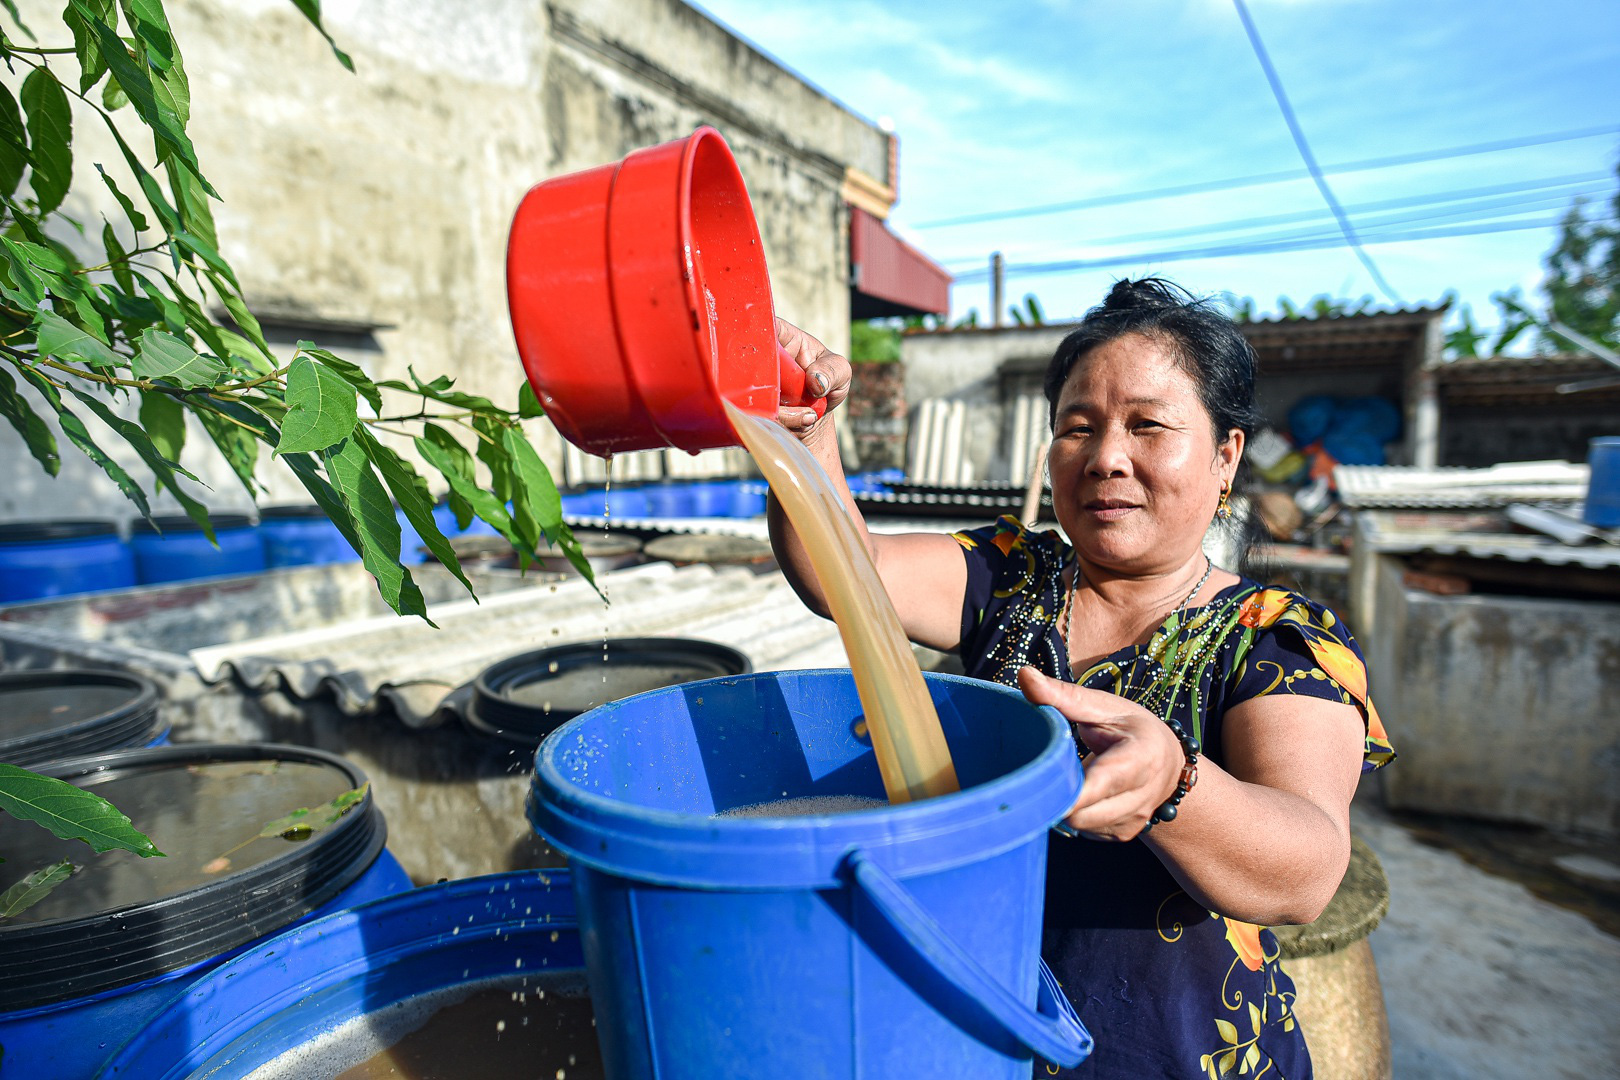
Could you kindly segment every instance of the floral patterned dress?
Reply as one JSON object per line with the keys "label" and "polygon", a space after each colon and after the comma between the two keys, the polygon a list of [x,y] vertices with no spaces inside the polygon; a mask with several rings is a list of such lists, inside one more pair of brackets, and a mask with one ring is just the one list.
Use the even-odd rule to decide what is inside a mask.
{"label": "floral patterned dress", "polygon": [[[1270,930],[1209,912],[1184,892],[1146,844],[1093,842],[1054,835],[1050,840],[1042,953],[1096,1041],[1094,1053],[1071,1071],[1037,1061],[1035,1076],[1120,1080],[1241,1077],[1271,1080],[1303,1080],[1313,1075],[1303,1033],[1293,1015],[1294,986],[1279,964],[1279,948]],[[1203,664],[1170,699],[1170,714],[1201,740],[1208,760],[1222,764],[1222,719],[1228,708],[1254,697],[1293,693],[1357,706],[1367,722],[1364,769],[1380,767],[1395,756],[1368,696],[1364,661],[1348,629],[1327,609],[1293,592],[1244,580],[1222,591],[1208,604],[1171,616],[1146,645],[1121,649],[1075,677],[1056,621],[1063,604],[1062,572],[1072,551],[1055,533],[1028,531],[1010,517],[993,525],[955,535],[965,551],[969,575],[960,650],[968,675],[1013,685],[1018,667],[1028,664],[1052,676],[1138,700],[1178,648],[1214,632]]]}

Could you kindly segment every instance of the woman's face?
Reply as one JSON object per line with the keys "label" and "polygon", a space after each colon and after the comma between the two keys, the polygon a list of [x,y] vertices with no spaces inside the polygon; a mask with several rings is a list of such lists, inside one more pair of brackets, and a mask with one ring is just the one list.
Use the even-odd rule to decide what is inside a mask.
{"label": "woman's face", "polygon": [[1049,463],[1057,518],[1087,564],[1128,575],[1172,572],[1195,554],[1214,515],[1223,484],[1231,483],[1243,446],[1243,433],[1234,429],[1219,446],[1193,379],[1157,339],[1129,333],[1092,350],[1074,365],[1058,399]]}

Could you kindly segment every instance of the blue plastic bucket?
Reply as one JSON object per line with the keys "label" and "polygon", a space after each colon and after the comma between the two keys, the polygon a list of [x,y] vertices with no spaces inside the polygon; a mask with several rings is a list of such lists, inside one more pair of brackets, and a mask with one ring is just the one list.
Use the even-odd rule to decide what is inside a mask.
{"label": "blue plastic bucket", "polygon": [[257,528],[245,514],[221,513],[210,516],[217,543],[211,543],[195,522],[183,515],[158,516],[151,521],[139,518],[131,523],[130,543],[134,552],[137,580],[143,585],[258,572],[265,569],[265,552]]}
{"label": "blue plastic bucket", "polygon": [[768,486],[762,481],[738,481],[733,488],[729,510],[731,518],[750,518],[762,515],[766,512]]}
{"label": "blue plastic bucket", "polygon": [[[0,816],[0,845],[9,860],[0,870],[4,885],[64,857],[83,867],[37,904],[0,924],[0,1030],[5,1076],[87,1078],[118,1047],[150,1020],[187,982],[262,938],[300,921],[410,888],[409,879],[385,848],[386,826],[369,795],[331,826],[302,839],[257,835],[263,825],[300,808],[313,807],[365,782],[364,774],[341,758],[299,747],[193,745],[121,752],[60,762],[38,770],[100,793],[118,807],[148,832],[167,858],[142,859],[122,850],[95,855],[83,844],[57,840],[32,823]],[[240,839],[250,843],[224,855]],[[219,867],[216,856],[234,861]]]}
{"label": "blue plastic bucket", "polygon": [[[351,1020],[377,1014],[424,995],[522,973],[578,972],[583,965],[568,870],[531,870],[445,882],[388,897],[305,924],[259,944],[192,983],[110,1060],[101,1075],[154,1080],[177,1080],[200,1074],[224,1080],[243,1076]],[[477,1040],[492,1037],[492,1031],[468,1035],[468,1076],[487,1076],[477,1068]],[[535,1062],[525,1075],[550,1077],[559,1063]]]}
{"label": "blue plastic bucket", "polygon": [[733,480],[711,480],[697,483],[692,486],[693,516],[704,517],[730,517],[732,497],[737,482]]}
{"label": "blue plastic bucket", "polygon": [[129,545],[119,537],[116,522],[104,520],[58,520],[0,523],[0,604],[64,595],[129,587],[136,584],[135,561]]}
{"label": "blue plastic bucket", "polygon": [[34,770],[50,762],[126,749],[160,745],[167,741],[167,725],[159,717],[157,687],[147,679],[127,672],[69,669],[0,673],[0,762]]}
{"label": "blue plastic bucket", "polygon": [[605,505],[602,488],[561,493],[562,513],[568,516],[602,519]]}
{"label": "blue plastic bucket", "polygon": [[1028,1080],[1032,1055],[1074,1066],[1090,1051],[1089,1037],[1039,959],[1047,833],[1073,803],[1081,782],[1074,744],[1062,717],[997,684],[948,676],[926,677],[964,789],[950,796],[841,814],[785,818],[716,818],[715,813],[799,796],[882,796],[883,789],[849,671],[755,673],[656,690],[597,708],[561,727],[541,745],[527,809],[534,827],[570,858],[586,963],[609,1078],[762,1077],[790,1067],[793,1076],[827,1078],[916,1077]]}
{"label": "blue plastic bucket", "polygon": [[695,502],[691,484],[665,482],[651,485],[643,489],[647,502],[649,515],[657,517],[694,517]]}
{"label": "blue plastic bucket", "polygon": [[649,513],[649,502],[645,489],[638,485],[615,485],[603,491],[602,498],[611,517],[620,519],[629,518],[646,518]]}
{"label": "blue plastic bucket", "polygon": [[1584,511],[1584,520],[1589,524],[1604,528],[1620,527],[1620,435],[1594,438],[1589,445],[1588,461],[1590,468],[1589,486]]}
{"label": "blue plastic bucket", "polygon": [[261,508],[259,530],[264,550],[266,567],[271,568],[338,563],[356,561],[361,559],[337,527],[320,507],[311,505],[271,506]]}

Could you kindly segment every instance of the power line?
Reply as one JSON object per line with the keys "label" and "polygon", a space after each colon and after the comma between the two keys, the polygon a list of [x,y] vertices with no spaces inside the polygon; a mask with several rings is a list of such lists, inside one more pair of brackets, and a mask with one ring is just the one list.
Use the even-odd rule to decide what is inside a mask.
{"label": "power line", "polygon": [[[1457,189],[1358,203],[1344,208],[1352,214],[1449,203],[1466,203],[1461,208],[1432,214],[1433,219],[1470,213],[1523,206],[1522,212],[1541,208],[1548,199],[1564,201],[1579,197],[1609,193],[1611,189],[1588,188],[1579,186],[1609,179],[1607,171],[1595,171],[1498,184]],[[1148,240],[1181,239],[1254,228],[1315,221],[1332,216],[1325,208],[1221,221],[1173,228],[1085,238],[1085,244],[1096,246]],[[984,261],[977,252],[971,255],[951,256],[939,260],[948,268],[977,269]],[[1546,190],[1564,189],[1526,199],[1489,199],[1485,197]]]}
{"label": "power line", "polygon": [[1299,153],[1324,200],[1332,211],[1348,244],[1378,286],[1391,301],[1399,305],[1405,303],[1363,248],[1352,224],[1340,205],[1317,162],[1257,29],[1243,0],[1232,0]]}
{"label": "power line", "polygon": [[[1201,247],[1143,252],[1090,259],[1005,265],[1007,277],[1056,274],[1126,265],[1140,265],[1187,260],[1326,249],[1347,246],[1344,237],[1336,231],[1315,236],[1257,242],[1249,241]],[[1395,243],[1557,227],[1564,220],[1562,216],[1526,222],[1492,222],[1443,228],[1433,228],[1369,235],[1368,242],[1376,244]],[[988,279],[987,269],[963,274],[954,279],[953,284],[974,284]],[[1617,223],[1604,220],[1605,225]]]}
{"label": "power line", "polygon": [[[1310,178],[1306,169],[1289,169],[1229,178],[1104,195],[1069,201],[978,213],[924,222],[909,227],[919,230],[1054,214],[1078,210],[1248,187]],[[1325,173],[1332,174],[1367,171],[1603,136],[1620,133],[1620,125],[1608,124],[1455,146],[1432,151],[1423,151],[1353,160],[1321,166]]]}

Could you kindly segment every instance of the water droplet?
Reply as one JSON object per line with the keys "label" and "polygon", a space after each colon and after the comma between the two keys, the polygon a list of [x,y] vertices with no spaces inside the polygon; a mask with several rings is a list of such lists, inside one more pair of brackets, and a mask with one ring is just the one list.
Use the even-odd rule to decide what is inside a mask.
{"label": "water droplet", "polygon": [[498,1020],[496,1024],[496,1029],[497,1033],[503,1033],[506,1027],[506,1024],[504,1020]]}

